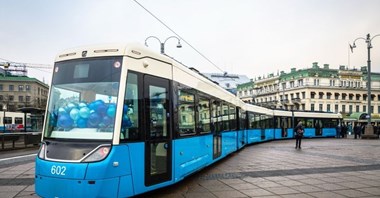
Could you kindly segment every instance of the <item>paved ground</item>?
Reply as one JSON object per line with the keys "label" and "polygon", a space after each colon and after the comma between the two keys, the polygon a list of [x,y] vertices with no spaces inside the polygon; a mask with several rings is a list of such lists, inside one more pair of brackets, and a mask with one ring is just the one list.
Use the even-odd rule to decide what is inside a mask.
{"label": "paved ground", "polygon": [[[302,143],[302,150],[294,150],[295,140],[274,141],[250,146],[232,155],[211,167],[207,168],[172,186],[145,194],[138,197],[194,197],[198,198],[213,197],[292,197],[380,197],[380,140],[330,139],[304,139]],[[0,197],[37,197],[34,193],[34,164],[32,160],[20,161],[16,159],[12,163],[4,164],[0,163]],[[2,154],[0,152],[0,161]]]}

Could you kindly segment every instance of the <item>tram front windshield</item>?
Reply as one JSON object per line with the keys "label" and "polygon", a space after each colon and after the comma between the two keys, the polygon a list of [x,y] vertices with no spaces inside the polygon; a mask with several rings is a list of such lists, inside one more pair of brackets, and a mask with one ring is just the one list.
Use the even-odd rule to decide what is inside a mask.
{"label": "tram front windshield", "polygon": [[118,94],[122,60],[122,57],[102,57],[104,58],[82,59],[66,61],[56,63],[54,69],[46,120],[44,136],[46,138],[84,139],[111,140],[113,135],[116,111],[117,95]]}

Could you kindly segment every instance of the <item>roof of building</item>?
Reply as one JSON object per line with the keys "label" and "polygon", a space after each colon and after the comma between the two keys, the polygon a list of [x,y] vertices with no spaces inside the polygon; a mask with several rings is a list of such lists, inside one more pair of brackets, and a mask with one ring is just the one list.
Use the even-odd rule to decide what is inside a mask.
{"label": "roof of building", "polygon": [[49,86],[47,84],[42,82],[35,78],[31,78],[26,76],[6,76],[0,75],[0,81],[4,81],[11,82],[9,81],[16,82],[35,82],[47,87]]}

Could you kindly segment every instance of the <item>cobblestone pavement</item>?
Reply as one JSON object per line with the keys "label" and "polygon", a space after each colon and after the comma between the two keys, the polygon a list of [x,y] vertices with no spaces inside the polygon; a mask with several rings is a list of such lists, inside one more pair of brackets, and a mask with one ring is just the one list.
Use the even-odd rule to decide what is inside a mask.
{"label": "cobblestone pavement", "polygon": [[[249,146],[240,151],[235,153],[215,164],[189,177],[177,184],[138,196],[141,197],[194,197],[198,198],[211,197],[233,198],[238,197],[292,197],[380,197],[380,140],[349,139],[303,139],[301,151],[294,149],[295,140],[289,140],[275,141]],[[31,159],[26,161],[7,164],[0,163],[0,197],[37,197],[34,193],[34,163]]]}

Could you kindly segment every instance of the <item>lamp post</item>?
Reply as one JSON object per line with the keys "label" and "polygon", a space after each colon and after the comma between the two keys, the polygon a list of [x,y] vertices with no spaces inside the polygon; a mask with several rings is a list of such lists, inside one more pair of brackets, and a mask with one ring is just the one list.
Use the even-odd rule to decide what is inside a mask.
{"label": "lamp post", "polygon": [[161,54],[165,54],[165,44],[169,39],[174,38],[178,40],[177,46],[175,47],[179,48],[183,47],[182,46],[180,42],[180,39],[179,38],[175,36],[171,36],[167,38],[166,38],[164,42],[160,42],[162,41],[158,38],[154,36],[150,36],[145,39],[145,44],[148,48],[147,40],[151,38],[153,38],[157,40],[158,42],[159,40],[160,46],[160,52]]}
{"label": "lamp post", "polygon": [[369,134],[367,133],[373,134],[373,128],[371,124],[371,67],[370,50],[372,47],[372,41],[375,37],[380,36],[380,34],[378,34],[374,36],[371,38],[370,34],[367,34],[366,38],[360,37],[355,39],[352,46],[350,45],[351,50],[353,53],[353,48],[356,48],[356,44],[355,43],[356,41],[361,39],[365,41],[367,44],[368,59],[367,60],[367,106],[368,118],[367,116],[368,121],[365,132],[365,134]]}
{"label": "lamp post", "polygon": [[5,113],[7,112],[5,112],[7,108],[6,104],[3,104],[3,125],[4,129],[3,127],[3,133],[7,132],[4,130],[6,129],[5,122],[5,115],[6,117]]}

